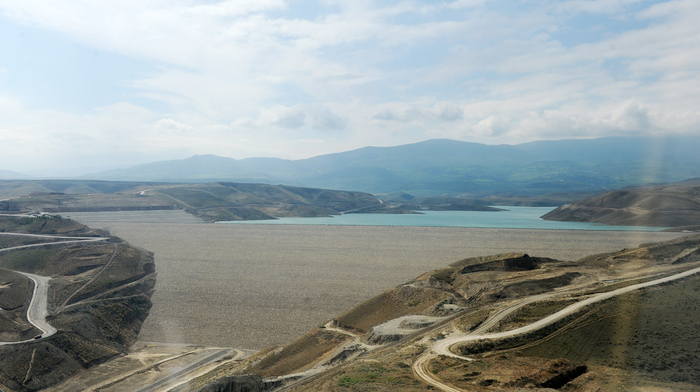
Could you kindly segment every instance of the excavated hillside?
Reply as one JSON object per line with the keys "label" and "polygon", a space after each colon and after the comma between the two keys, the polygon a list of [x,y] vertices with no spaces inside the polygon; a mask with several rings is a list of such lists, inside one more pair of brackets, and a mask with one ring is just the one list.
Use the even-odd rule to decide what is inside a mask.
{"label": "excavated hillside", "polygon": [[[151,297],[155,284],[155,270],[152,253],[132,246],[104,231],[91,229],[77,222],[52,216],[30,217],[0,217],[0,340],[14,344],[0,344],[0,388],[4,391],[37,391],[52,385],[87,368],[126,352],[128,347],[135,342],[142,324],[151,309]],[[54,334],[39,330],[27,321],[27,308],[32,297],[35,283],[22,273],[50,277],[46,321],[57,330]]]}

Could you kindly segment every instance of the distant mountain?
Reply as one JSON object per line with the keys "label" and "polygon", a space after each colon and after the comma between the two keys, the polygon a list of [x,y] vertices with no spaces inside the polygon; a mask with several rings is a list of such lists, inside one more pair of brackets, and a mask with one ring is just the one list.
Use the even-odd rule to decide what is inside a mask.
{"label": "distant mountain", "polygon": [[489,145],[441,139],[392,147],[371,147],[299,160],[289,160],[274,158],[251,158],[240,160],[209,155],[200,155],[181,160],[163,161],[94,174],[86,177],[103,180],[188,182],[228,181],[294,185],[320,188],[361,191],[377,194],[403,191],[418,196],[443,195],[461,195],[475,197],[491,195],[536,195],[554,192],[585,192],[607,190],[630,185],[679,181],[687,178],[700,177],[700,137],[664,138],[604,138],[585,140],[540,141],[516,145]]}
{"label": "distant mountain", "polygon": [[24,179],[28,179],[32,178],[31,176],[24,174],[16,172],[5,170],[0,170],[0,180],[7,180]]}
{"label": "distant mountain", "polygon": [[700,230],[700,178],[687,181],[650,187],[621,189],[605,193],[601,195],[563,205],[543,216],[545,220],[587,222],[617,225],[671,227],[684,227],[690,230]]}

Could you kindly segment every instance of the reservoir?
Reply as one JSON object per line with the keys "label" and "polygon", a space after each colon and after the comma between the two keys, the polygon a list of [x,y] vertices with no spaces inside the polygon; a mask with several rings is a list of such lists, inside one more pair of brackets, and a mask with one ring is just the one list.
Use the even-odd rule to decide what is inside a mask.
{"label": "reservoir", "polygon": [[234,221],[218,222],[224,224],[256,224],[279,225],[326,225],[349,226],[402,226],[425,227],[501,228],[524,229],[581,230],[638,231],[663,231],[664,227],[618,226],[581,222],[567,222],[543,220],[539,218],[554,209],[550,207],[536,207],[498,206],[505,211],[421,211],[415,214],[346,214],[329,217],[299,218],[281,218],[274,220]]}

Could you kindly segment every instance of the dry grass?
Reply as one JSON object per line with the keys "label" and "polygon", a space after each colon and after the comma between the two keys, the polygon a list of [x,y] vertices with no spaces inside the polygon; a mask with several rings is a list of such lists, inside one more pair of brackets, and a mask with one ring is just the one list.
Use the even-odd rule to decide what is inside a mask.
{"label": "dry grass", "polygon": [[367,301],[335,319],[337,325],[363,333],[368,331],[374,326],[399,317],[412,314],[421,314],[429,308],[439,302],[451,296],[451,295],[443,291],[433,289],[402,286],[384,293]]}
{"label": "dry grass", "polygon": [[700,279],[688,279],[678,283],[651,288],[612,299],[601,304],[575,323],[538,344],[523,350],[524,355],[552,358],[565,357],[571,360],[647,373],[660,381],[685,382],[700,385],[700,323],[697,316],[700,309]]}
{"label": "dry grass", "polygon": [[257,374],[263,377],[279,376],[304,370],[308,366],[318,361],[326,354],[333,350],[341,344],[348,340],[348,336],[328,331],[317,329],[297,339],[279,350],[275,350],[266,355],[252,366],[246,369],[246,373],[252,373]]}

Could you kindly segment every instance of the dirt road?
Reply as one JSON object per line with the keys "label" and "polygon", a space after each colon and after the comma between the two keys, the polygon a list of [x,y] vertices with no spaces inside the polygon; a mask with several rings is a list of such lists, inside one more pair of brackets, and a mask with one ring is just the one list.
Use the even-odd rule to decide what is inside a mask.
{"label": "dirt road", "polygon": [[452,353],[451,346],[481,339],[497,339],[526,334],[538,330],[572,314],[591,304],[644,288],[661,284],[688,277],[700,273],[700,268],[695,268],[684,272],[647,282],[629,286],[596,295],[571,305],[549,316],[530,324],[513,330],[489,334],[483,332],[494,326],[497,322],[526,304],[542,300],[546,297],[552,297],[552,294],[544,296],[540,295],[529,298],[512,305],[489,318],[481,327],[469,334],[459,334],[451,336],[437,342],[413,364],[412,368],[415,375],[425,382],[443,391],[450,392],[463,392],[460,390],[444,383],[429,371],[428,364],[434,358],[441,355],[468,361],[473,359]]}

